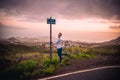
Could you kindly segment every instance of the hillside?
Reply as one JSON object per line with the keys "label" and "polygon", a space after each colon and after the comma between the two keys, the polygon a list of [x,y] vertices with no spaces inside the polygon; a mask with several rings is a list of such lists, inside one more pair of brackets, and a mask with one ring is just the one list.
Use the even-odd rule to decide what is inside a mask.
{"label": "hillside", "polygon": [[120,45],[120,37],[117,38],[106,42],[103,42],[102,45]]}

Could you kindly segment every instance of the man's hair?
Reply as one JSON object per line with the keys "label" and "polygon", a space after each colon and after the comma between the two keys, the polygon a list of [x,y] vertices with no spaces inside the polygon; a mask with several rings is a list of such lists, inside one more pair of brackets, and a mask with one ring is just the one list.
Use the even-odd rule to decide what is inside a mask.
{"label": "man's hair", "polygon": [[59,31],[59,35],[62,35],[61,31],[60,33]]}
{"label": "man's hair", "polygon": [[62,33],[60,32],[58,33],[62,35]]}

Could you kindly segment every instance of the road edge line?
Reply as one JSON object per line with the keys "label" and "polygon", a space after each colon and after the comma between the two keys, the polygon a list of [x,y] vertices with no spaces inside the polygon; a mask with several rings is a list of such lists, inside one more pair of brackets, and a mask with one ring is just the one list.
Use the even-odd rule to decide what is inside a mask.
{"label": "road edge line", "polygon": [[104,67],[99,67],[90,69],[82,70],[71,72],[59,75],[48,77],[47,78],[37,79],[38,80],[46,80],[55,78],[60,77],[67,76],[68,75],[80,73],[85,72],[97,70],[101,69],[112,68],[116,68],[120,67],[120,66],[102,66]]}

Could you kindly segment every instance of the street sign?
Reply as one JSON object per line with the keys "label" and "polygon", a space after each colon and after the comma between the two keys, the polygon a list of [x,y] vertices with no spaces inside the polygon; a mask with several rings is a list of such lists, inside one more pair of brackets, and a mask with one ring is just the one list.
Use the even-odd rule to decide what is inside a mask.
{"label": "street sign", "polygon": [[47,24],[56,24],[56,20],[55,19],[47,18]]}

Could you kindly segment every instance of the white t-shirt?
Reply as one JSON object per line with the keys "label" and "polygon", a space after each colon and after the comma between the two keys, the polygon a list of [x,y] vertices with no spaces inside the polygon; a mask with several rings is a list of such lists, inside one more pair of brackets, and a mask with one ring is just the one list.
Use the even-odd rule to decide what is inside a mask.
{"label": "white t-shirt", "polygon": [[61,46],[62,41],[59,37],[56,42],[57,49],[62,48],[62,44]]}

